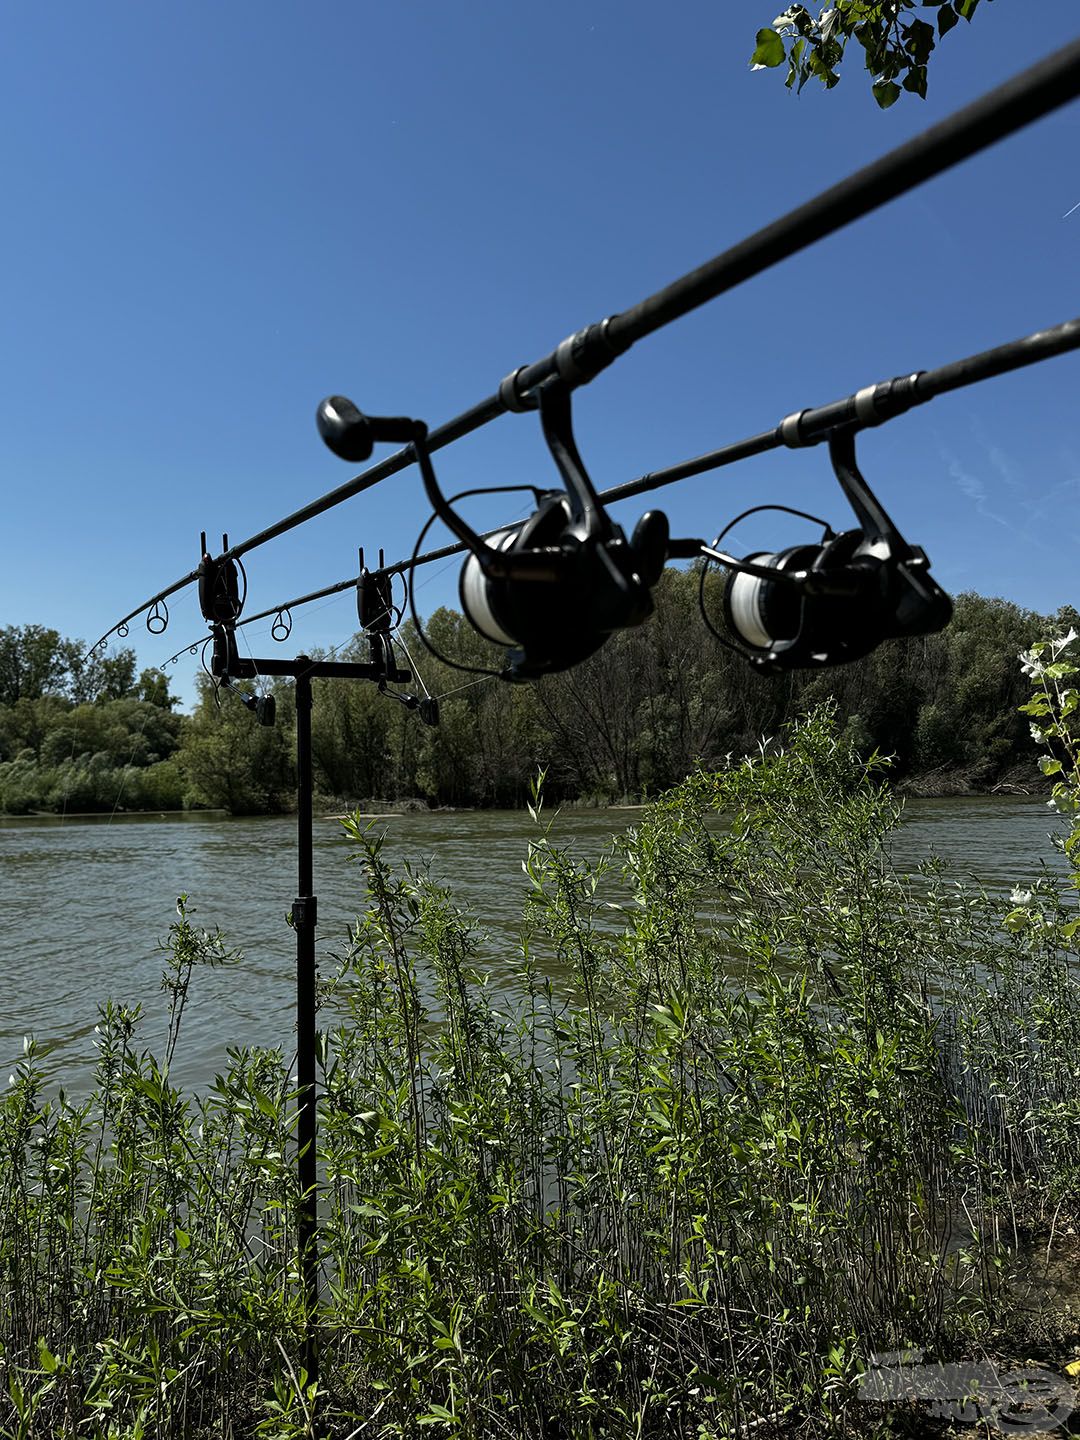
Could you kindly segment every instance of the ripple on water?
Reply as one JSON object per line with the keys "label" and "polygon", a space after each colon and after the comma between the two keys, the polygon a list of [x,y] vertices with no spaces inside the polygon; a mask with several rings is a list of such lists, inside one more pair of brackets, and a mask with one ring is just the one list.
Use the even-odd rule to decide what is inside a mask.
{"label": "ripple on water", "polygon": [[[188,894],[200,924],[220,926],[245,955],[241,965],[201,974],[194,983],[174,1073],[182,1083],[197,1084],[223,1067],[227,1046],[249,1043],[292,1047],[294,984],[294,938],[284,921],[295,891],[295,819],[231,819],[219,816],[118,819],[114,824],[83,820],[0,823],[0,902],[4,906],[3,966],[8,998],[0,1016],[0,1067],[17,1059],[28,1031],[52,1047],[45,1068],[75,1091],[87,1085],[95,1054],[90,1040],[98,1003],[110,997],[126,1003],[142,1002],[147,1017],[142,1043],[159,1049],[166,1030],[159,945],[174,918],[176,895]],[[430,812],[392,816],[381,822],[389,858],[424,863],[474,911],[486,933],[485,958],[492,963],[496,984],[515,988],[518,924],[527,883],[520,866],[535,828],[526,812]],[[932,850],[995,890],[1031,882],[1041,859],[1062,866],[1045,837],[1060,824],[1041,801],[1008,796],[911,801],[893,847],[900,868],[913,869]],[[338,824],[329,820],[315,823],[315,887],[319,896],[322,953],[340,948],[362,900],[360,876],[346,861],[349,850]],[[634,811],[567,812],[557,820],[557,834],[588,856],[598,856],[614,834],[635,822]]]}

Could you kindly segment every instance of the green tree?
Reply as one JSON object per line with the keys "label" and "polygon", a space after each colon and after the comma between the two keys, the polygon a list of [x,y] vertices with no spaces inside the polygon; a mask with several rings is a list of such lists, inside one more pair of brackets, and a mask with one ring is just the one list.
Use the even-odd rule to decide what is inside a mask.
{"label": "green tree", "polygon": [[59,696],[47,695],[35,699],[21,698],[12,705],[0,705],[0,761],[12,759],[24,751],[30,751],[37,758],[48,735],[56,728],[65,724],[71,706]]}
{"label": "green tree", "polygon": [[126,648],[91,661],[88,667],[86,683],[94,700],[101,701],[121,700],[130,696],[136,692],[135,665],[135,655],[133,650]]}
{"label": "green tree", "polygon": [[70,649],[56,630],[38,625],[3,627],[0,631],[0,705],[13,706],[21,700],[36,700],[47,694],[61,693],[65,688],[70,672]]}
{"label": "green tree", "polygon": [[830,89],[838,83],[849,40],[858,41],[878,105],[887,109],[906,91],[926,98],[928,61],[938,41],[956,27],[960,19],[970,22],[981,0],[842,0],[816,5],[816,15],[803,4],[792,4],[767,27],[758,30],[751,64],[756,68],[779,68],[787,65],[786,86],[798,90],[812,77]]}
{"label": "green tree", "polygon": [[172,695],[169,688],[169,676],[156,667],[149,667],[141,671],[135,688],[139,699],[163,709],[172,710],[179,702],[179,697]]}
{"label": "green tree", "polygon": [[291,735],[281,717],[274,727],[261,726],[228,690],[219,695],[209,680],[200,680],[200,706],[185,728],[183,741],[175,760],[187,784],[186,803],[224,808],[235,814],[276,813],[288,807],[295,788]]}
{"label": "green tree", "polygon": [[[397,738],[402,708],[380,694],[373,683],[337,680],[316,680],[313,685],[312,748],[318,788],[352,803],[375,797],[387,798],[398,793]],[[366,643],[355,640],[341,658],[362,662],[368,659]]]}

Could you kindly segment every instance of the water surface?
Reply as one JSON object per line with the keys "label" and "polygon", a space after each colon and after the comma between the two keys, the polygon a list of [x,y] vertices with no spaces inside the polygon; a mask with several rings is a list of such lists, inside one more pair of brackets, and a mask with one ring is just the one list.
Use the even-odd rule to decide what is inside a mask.
{"label": "water surface", "polygon": [[[166,937],[179,893],[187,893],[202,925],[220,925],[244,956],[242,965],[196,975],[174,1074],[186,1084],[202,1083],[225,1064],[227,1046],[247,1043],[291,1046],[295,979],[295,940],[284,919],[296,891],[294,818],[231,819],[216,814],[90,819],[0,821],[0,903],[4,919],[0,952],[6,994],[0,1013],[0,1084],[20,1052],[28,1031],[52,1047],[45,1068],[75,1091],[86,1087],[94,1057],[92,1038],[99,1003],[108,997],[145,1007],[144,1045],[159,1047],[166,1023],[158,942]],[[477,914],[488,934],[485,950],[499,985],[514,988],[517,927],[527,883],[520,867],[535,827],[526,811],[404,813],[383,819],[388,856],[424,862]],[[1030,882],[1042,863],[1062,864],[1046,837],[1060,822],[1041,800],[1009,797],[910,801],[893,849],[900,868],[912,869],[933,850],[990,888],[1001,890]],[[320,818],[315,825],[315,888],[319,897],[321,952],[343,946],[348,924],[362,904],[360,879],[337,821]],[[614,833],[636,822],[637,811],[567,811],[558,817],[556,834],[587,856],[599,855]]]}

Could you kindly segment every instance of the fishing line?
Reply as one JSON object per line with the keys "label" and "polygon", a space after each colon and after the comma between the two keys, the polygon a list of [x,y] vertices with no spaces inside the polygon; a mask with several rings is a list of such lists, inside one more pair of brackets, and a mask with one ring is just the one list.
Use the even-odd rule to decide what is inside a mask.
{"label": "fishing line", "polygon": [[242,638],[248,652],[248,656],[256,673],[254,677],[256,690],[257,692],[263,679],[259,671],[258,666],[248,640],[246,633]]}
{"label": "fishing line", "polygon": [[[428,638],[421,624],[415,602],[415,591],[411,581],[422,543],[439,516],[433,512],[421,530],[414,547],[412,561],[408,564],[409,580],[407,587],[410,613],[419,641],[430,654],[441,663],[460,672],[475,674],[482,672],[485,677],[501,678],[507,670],[497,671],[485,667],[467,666],[455,662],[438,650]],[[461,492],[450,499],[451,503],[476,493],[497,493],[489,490]],[[536,495],[540,494],[535,487],[521,486],[517,487],[499,487],[508,490],[532,489]]]}
{"label": "fishing line", "polygon": [[[73,720],[71,750],[68,762],[68,774],[64,792],[61,819],[61,828],[65,824],[68,800],[73,780],[74,760],[78,734],[78,722],[77,718]],[[73,704],[73,715],[77,712],[78,706]]]}
{"label": "fishing line", "polygon": [[126,786],[127,775],[135,752],[141,741],[153,707],[151,702],[143,701],[144,709],[143,721],[132,747],[128,760],[123,769],[119,787],[114,805],[107,824],[111,824],[116,815],[123,792]]}
{"label": "fishing line", "polygon": [[474,680],[467,682],[448,691],[444,691],[437,697],[440,703],[444,700],[458,694],[463,691],[473,688],[479,685],[490,683],[491,678],[499,678],[485,675]]}
{"label": "fishing line", "polygon": [[[456,555],[464,552],[468,548],[462,543],[458,543],[451,547],[455,553],[440,569],[430,574],[424,579],[412,587],[416,590],[420,590],[451,570],[456,562]],[[520,527],[531,513],[527,507],[521,507],[511,520],[491,531],[483,533],[482,539],[488,540],[506,530]],[[389,567],[384,573],[393,573],[401,576],[404,582],[404,569]],[[427,562],[422,556],[415,561],[416,566]],[[432,558],[438,558],[442,552],[434,552]],[[484,492],[463,492],[467,494]],[[406,585],[406,595],[410,586]],[[490,493],[499,493],[497,489]]]}
{"label": "fishing line", "polygon": [[[838,426],[878,426],[939,395],[1077,350],[1080,345],[1080,317],[939,367],[866,387],[839,400],[789,414],[774,427],[699,456],[599,492],[600,503],[612,503],[781,448],[802,448],[823,442]],[[375,576],[414,575],[417,568],[467,552],[468,546],[460,541],[422,554],[419,549],[435,517],[431,517],[409,557],[370,573]],[[358,588],[358,577],[352,577],[239,621],[244,626],[293,608]],[[465,669],[427,645],[421,630],[420,640],[434,657],[452,668]],[[425,581],[406,586],[409,607],[417,621],[413,591],[421,588]],[[482,536],[485,540],[517,527],[514,521]],[[191,654],[201,642],[194,641],[164,663],[175,663],[186,649]],[[101,641],[94,648],[96,652],[107,642]]]}
{"label": "fishing line", "polygon": [[220,712],[221,708],[220,693],[220,682],[206,662],[206,654],[213,641],[213,637],[209,636],[202,642],[200,654],[200,663],[203,671],[211,681],[211,691],[216,708]]}
{"label": "fishing line", "polygon": [[74,761],[79,729],[77,713],[82,704],[73,702],[72,711],[73,718],[72,731],[72,742],[68,762],[68,770],[67,781],[64,791],[61,819],[61,829],[66,822],[67,807],[74,776]]}
{"label": "fishing line", "polygon": [[[866,427],[878,426],[933,398],[1076,350],[1080,345],[1080,317],[938,367],[865,387],[839,400],[789,414],[772,427],[715,450],[599,492],[598,501],[608,504],[653,490],[781,448],[799,448],[821,443],[836,426],[854,424]],[[419,541],[411,556],[373,572],[384,576],[407,572],[413,577],[417,568],[468,552],[469,546],[460,541],[420,554]],[[356,586],[353,577],[288,603],[296,607],[327,594]],[[517,521],[480,535],[484,541],[516,527]]]}
{"label": "fishing line", "polygon": [[425,697],[430,698],[430,692],[418,667],[409,650],[405,641],[400,632],[400,628],[394,632],[395,637],[405,654],[410,666],[424,691]]}

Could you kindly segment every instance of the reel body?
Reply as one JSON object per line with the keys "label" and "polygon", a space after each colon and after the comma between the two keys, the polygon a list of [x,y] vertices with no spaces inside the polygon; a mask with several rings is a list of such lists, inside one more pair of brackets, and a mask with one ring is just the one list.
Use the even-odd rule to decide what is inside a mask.
{"label": "reel body", "polygon": [[570,390],[562,380],[550,379],[540,386],[526,408],[538,409],[544,437],[565,489],[538,493],[536,511],[522,526],[502,531],[484,540],[462,521],[425,473],[425,482],[436,513],[466,544],[470,552],[460,576],[459,595],[465,616],[482,638],[510,648],[502,678],[523,682],[571,668],[597,651],[614,631],[641,624],[653,611],[651,592],[667,558],[668,522],[662,511],[646,512],[629,540],[604,509],[580,456],[573,433]]}
{"label": "reel body", "polygon": [[[493,643],[510,647],[507,678],[520,682],[570,668],[596,652],[614,631],[642,623],[653,611],[651,587],[659,576],[666,555],[667,523],[661,512],[649,512],[638,525],[629,543],[621,529],[609,520],[602,538],[588,516],[575,518],[569,495],[556,491],[542,495],[537,509],[521,529],[500,531],[482,543],[502,559],[501,574],[486,573],[483,552],[471,552],[460,573],[459,596],[463,612],[477,633]],[[547,573],[530,574],[528,560],[539,555],[548,557]]]}
{"label": "reel body", "polygon": [[728,571],[721,602],[725,634],[716,629],[704,609],[704,570],[700,594],[703,617],[715,636],[755,667],[766,672],[837,665],[863,658],[884,640],[939,631],[952,616],[952,601],[929,574],[929,562],[922,548],[907,543],[885,512],[856,467],[853,428],[834,431],[829,442],[834,471],[861,525],[836,535],[825,522],[819,543],[795,545],[776,552],[754,552],[740,561],[717,548],[731,526],[755,511],[780,510],[809,519],[817,518],[780,506],[760,506],[737,517],[703,553]]}

